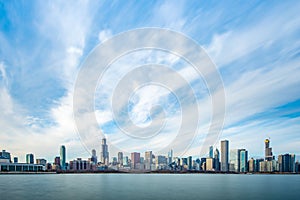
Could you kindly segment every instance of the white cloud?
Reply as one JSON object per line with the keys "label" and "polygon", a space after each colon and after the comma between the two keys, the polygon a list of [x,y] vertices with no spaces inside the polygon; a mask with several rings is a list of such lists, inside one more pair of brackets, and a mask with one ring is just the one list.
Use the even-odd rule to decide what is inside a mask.
{"label": "white cloud", "polygon": [[[76,132],[76,129],[73,118],[73,108],[72,104],[73,86],[77,73],[79,64],[85,45],[85,41],[88,36],[94,11],[98,8],[96,6],[84,1],[68,4],[61,2],[46,2],[36,5],[39,9],[35,10],[36,20],[35,27],[37,32],[43,36],[39,39],[40,43],[51,44],[51,48],[45,53],[45,57],[39,70],[44,70],[52,73],[57,78],[61,80],[62,86],[66,91],[65,96],[50,100],[54,101],[54,106],[48,110],[48,116],[46,118],[30,115],[30,111],[26,110],[14,100],[6,88],[1,88],[0,94],[1,106],[0,122],[3,129],[0,135],[0,146],[10,151],[14,156],[18,156],[22,163],[26,152],[32,152],[38,157],[46,157],[51,163],[54,156],[59,155],[59,145],[64,144],[67,146],[69,158],[68,159],[83,155],[87,157],[87,152],[83,147]],[[24,66],[31,60],[37,59],[40,55],[39,51],[32,52],[30,58],[18,51],[18,55],[22,61],[18,65]],[[1,62],[0,69],[0,75],[6,79],[6,75],[4,66]],[[41,46],[36,46],[31,48],[38,51]],[[3,36],[1,39],[5,40]]]}
{"label": "white cloud", "polygon": [[[296,31],[300,24],[300,19],[293,17],[298,14],[298,9],[296,6],[283,15],[278,15],[279,12],[274,12],[266,17],[261,19],[254,24],[248,25],[235,29],[229,30],[223,33],[215,34],[212,39],[211,43],[205,46],[209,55],[211,56],[216,63],[218,67],[222,67],[232,62],[242,58],[244,56],[249,55],[254,51],[260,48],[268,48],[273,44],[278,43],[279,44]],[[284,48],[279,50],[281,51],[288,47],[282,47]]]}
{"label": "white cloud", "polygon": [[183,1],[176,1],[178,2],[170,1],[165,1],[162,3],[160,2],[155,8],[153,12],[153,20],[152,18],[153,23],[162,25],[161,26],[161,27],[165,27],[170,29],[179,31],[183,29],[183,28],[186,23],[186,19],[184,15],[184,7],[185,5]]}
{"label": "white cloud", "polygon": [[101,31],[100,31],[98,35],[98,38],[101,43],[108,39],[112,37],[112,31],[110,29],[106,29]]}
{"label": "white cloud", "polygon": [[[80,138],[76,133],[76,129],[73,117],[73,104],[72,99],[74,82],[78,71],[78,67],[85,49],[87,40],[92,29],[93,15],[96,9],[95,5],[91,5],[86,1],[70,4],[54,2],[44,6],[44,2],[39,5],[40,9],[36,25],[40,33],[45,37],[44,42],[53,45],[47,55],[47,59],[43,63],[48,71],[55,72],[62,82],[67,94],[55,100],[55,106],[48,111],[52,121],[49,125],[44,119],[33,117],[17,103],[13,99],[5,85],[0,89],[0,121],[2,129],[0,136],[0,147],[6,145],[13,154],[24,158],[24,152],[34,152],[38,157],[45,156],[51,160],[58,152],[59,144],[66,144],[70,155],[68,159],[88,155],[80,142]],[[298,61],[293,62],[281,62],[243,73],[239,78],[232,80],[227,86],[227,127],[231,125],[256,114],[299,98],[299,81],[300,73]],[[256,50],[263,48],[267,49],[277,42],[295,31],[299,24],[299,18],[290,17],[296,12],[292,9],[288,14],[280,16],[271,16],[254,25],[249,24],[246,28],[229,30],[224,33],[214,35],[211,43],[207,45],[208,52],[220,67],[249,55]],[[100,99],[99,103],[102,110],[97,110],[96,115],[99,123],[104,124],[111,121],[113,117],[106,103],[115,85],[133,66],[137,66],[139,61],[143,63],[159,63],[170,65],[175,64],[178,58],[173,55],[157,54],[158,56],[149,56],[149,52],[132,55],[118,62],[114,70],[108,71],[103,81],[105,86],[95,100]],[[227,137],[234,141],[242,141],[256,144],[248,149],[253,151],[262,145],[256,139],[262,139],[266,136],[260,136],[257,132],[269,131],[274,139],[276,134],[282,135],[276,139],[283,141],[282,133],[290,131],[296,134],[295,130],[299,130],[298,121],[288,120],[284,123],[273,124],[259,129],[260,122],[225,129],[223,137]],[[159,149],[162,144],[169,143],[178,129],[180,117],[174,116],[168,118],[169,123],[163,136],[143,143],[135,142],[128,142],[128,138],[120,133],[108,134],[109,139],[117,146],[119,145],[129,150]],[[176,30],[182,30],[187,20],[184,15],[183,10],[184,5],[167,1],[158,5],[154,11],[153,23]],[[142,124],[153,103],[160,103],[160,99],[167,94],[155,89],[149,88],[137,94],[140,100],[133,109],[133,121]],[[194,142],[187,154],[198,155],[200,145],[208,129],[211,110],[210,96],[206,96],[198,103],[202,116],[201,126]],[[199,77],[192,69],[184,67],[178,70],[179,74],[192,82]],[[112,30],[106,29],[99,32],[98,38],[101,43],[112,36]],[[94,132],[93,138],[88,138],[98,145],[97,135],[99,130],[94,127],[86,127],[87,131]],[[6,66],[0,62],[0,77],[7,81]],[[184,85],[174,82],[173,89],[182,89]],[[160,125],[161,117],[153,121],[154,126]],[[38,50],[29,58],[34,60],[40,52]],[[282,53],[289,52],[289,48],[281,48]],[[235,146],[242,146],[246,144],[233,142]],[[299,142],[291,142],[295,149]],[[280,150],[286,150],[287,146],[281,145]],[[194,109],[196,105],[190,105],[187,109]],[[254,136],[247,141],[244,137]],[[298,48],[297,40],[293,48]],[[187,129],[186,136],[192,133]],[[112,149],[111,155],[116,155]],[[24,55],[22,59],[29,59]],[[47,124],[40,127],[40,123]],[[172,75],[166,78],[173,79]],[[95,113],[86,113],[90,116]],[[189,138],[183,136],[182,140]],[[3,39],[0,34],[1,44]],[[108,49],[110,54],[113,49]],[[186,94],[187,100],[190,94]],[[128,127],[131,131],[134,127]]]}

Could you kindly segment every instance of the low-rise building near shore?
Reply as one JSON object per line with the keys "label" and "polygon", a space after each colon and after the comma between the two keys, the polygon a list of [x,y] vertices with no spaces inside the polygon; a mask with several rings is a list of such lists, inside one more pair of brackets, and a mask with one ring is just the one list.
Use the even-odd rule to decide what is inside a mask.
{"label": "low-rise building near shore", "polygon": [[42,165],[33,164],[19,163],[11,163],[7,162],[7,163],[2,162],[1,164],[0,162],[0,172],[40,172],[45,170],[45,167]]}

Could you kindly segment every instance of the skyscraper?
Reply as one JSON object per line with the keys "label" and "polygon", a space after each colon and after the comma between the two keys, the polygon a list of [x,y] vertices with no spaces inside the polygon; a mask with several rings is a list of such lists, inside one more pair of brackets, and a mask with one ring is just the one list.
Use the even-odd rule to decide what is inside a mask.
{"label": "skyscraper", "polygon": [[171,149],[168,153],[168,164],[171,164],[173,160],[173,150]]}
{"label": "skyscraper", "polygon": [[229,170],[232,172],[239,172],[240,170],[240,150],[238,149],[233,149],[231,150],[230,151],[229,167]]}
{"label": "skyscraper", "polygon": [[188,170],[192,170],[192,166],[193,168],[192,163],[192,156],[189,156],[187,159]]}
{"label": "skyscraper", "polygon": [[221,142],[221,171],[226,172],[228,172],[228,160],[229,154],[228,156],[229,152],[229,142],[228,140],[224,140],[222,141]]}
{"label": "skyscraper", "polygon": [[220,169],[219,153],[219,151],[216,147],[214,154],[214,161],[215,167],[214,165],[215,171],[219,171]]}
{"label": "skyscraper", "polygon": [[60,166],[60,157],[58,155],[56,158],[55,156],[54,163],[55,165]]}
{"label": "skyscraper", "polygon": [[129,161],[128,156],[124,156],[126,157],[123,157],[123,166],[126,167],[124,166],[128,167],[129,165]]}
{"label": "skyscraper", "polygon": [[291,172],[296,172],[295,165],[295,154],[291,154],[290,166]]}
{"label": "skyscraper", "polygon": [[214,171],[214,158],[206,158],[206,170],[209,171]]}
{"label": "skyscraper", "polygon": [[92,149],[92,154],[91,161],[95,164],[97,164],[98,160],[97,162],[97,157],[96,150],[94,149]]}
{"label": "skyscraper", "polygon": [[151,170],[152,160],[152,151],[148,151],[146,152],[145,153],[145,161],[144,162],[145,166],[145,170]]}
{"label": "skyscraper", "polygon": [[123,166],[123,152],[118,152],[118,163],[120,167]]}
{"label": "skyscraper", "polygon": [[244,149],[240,149],[239,152],[240,163],[239,166],[240,169],[238,170],[241,172],[247,172],[248,168],[247,169],[248,157],[248,151],[247,151]]}
{"label": "skyscraper", "polygon": [[269,139],[265,139],[265,160],[268,161],[272,161],[273,159],[272,148],[270,146],[270,141]]}
{"label": "skyscraper", "polygon": [[209,149],[209,158],[213,158],[213,146],[210,146]]}
{"label": "skyscraper", "polygon": [[26,163],[29,164],[34,164],[34,155],[32,154],[27,154],[26,157]]}
{"label": "skyscraper", "polygon": [[162,155],[158,155],[157,157],[156,155],[156,169],[165,169],[167,162],[167,158],[166,157]]}
{"label": "skyscraper", "polygon": [[248,171],[251,172],[256,172],[257,170],[255,165],[255,161],[252,157],[248,162]]}
{"label": "skyscraper", "polygon": [[281,172],[295,172],[295,154],[283,154],[285,155],[280,155],[278,156],[279,170]]}
{"label": "skyscraper", "polygon": [[101,154],[101,163],[107,165],[109,164],[109,158],[108,145],[106,143],[106,138],[104,138],[102,139]]}
{"label": "skyscraper", "polygon": [[131,168],[134,169],[138,169],[138,165],[140,162],[140,153],[136,152],[132,152],[134,153],[131,153]]}
{"label": "skyscraper", "polygon": [[62,170],[66,170],[66,149],[64,145],[63,144],[60,148],[60,166]]}

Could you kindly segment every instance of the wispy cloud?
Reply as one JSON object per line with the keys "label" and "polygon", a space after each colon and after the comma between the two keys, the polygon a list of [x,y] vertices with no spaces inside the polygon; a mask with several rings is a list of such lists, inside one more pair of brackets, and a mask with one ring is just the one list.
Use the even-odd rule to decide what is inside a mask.
{"label": "wispy cloud", "polygon": [[[69,158],[88,155],[82,145],[73,118],[73,88],[81,63],[95,46],[116,34],[129,29],[152,26],[166,28],[183,32],[204,46],[219,69],[225,84],[227,113],[225,127],[222,138],[230,139],[233,147],[245,147],[255,154],[259,154],[263,139],[268,135],[272,138],[275,152],[290,151],[300,153],[297,148],[299,137],[298,131],[299,117],[288,117],[298,112],[299,104],[294,104],[286,118],[279,114],[275,116],[270,114],[265,118],[258,117],[263,113],[267,113],[274,108],[279,113],[285,113],[286,108],[282,106],[300,99],[299,37],[300,18],[298,16],[299,2],[278,2],[273,5],[251,3],[229,5],[237,8],[235,13],[230,13],[224,4],[212,5],[202,2],[166,1],[162,2],[122,3],[78,1],[69,4],[58,1],[38,2],[34,5],[11,3],[4,3],[11,5],[2,7],[3,18],[0,22],[0,107],[1,111],[0,118],[1,131],[0,136],[0,146],[6,148],[22,159],[27,152],[34,152],[38,157],[44,156],[50,159],[58,153],[58,145],[67,144]],[[147,87],[133,95],[129,114],[129,118],[141,127],[149,125],[151,121],[155,125],[160,125],[162,114],[158,111],[150,121],[149,114],[153,105],[161,104],[168,111],[166,128],[161,136],[145,142],[133,141],[114,126],[115,121],[110,109],[111,96],[117,84],[126,74],[141,64],[158,63],[170,66],[181,76],[186,79],[195,92],[201,115],[199,129],[187,154],[198,155],[211,118],[211,100],[204,81],[185,63],[174,55],[147,51],[134,53],[117,61],[109,68],[101,81],[95,94],[96,115],[100,127],[85,127],[95,133],[91,140],[98,140],[99,135],[97,131],[103,131],[114,144],[130,151],[156,148],[171,141],[181,121],[179,107],[174,99],[170,97],[170,92],[154,87]],[[179,91],[186,97],[183,103],[187,109],[193,109],[196,105],[189,102],[191,95],[185,86],[175,81],[174,91]],[[126,108],[128,101],[120,98],[120,109]],[[150,77],[137,74],[137,79]],[[157,76],[166,76],[171,74],[157,74]],[[111,149],[113,156],[117,149]],[[186,136],[192,133],[187,129]],[[134,129],[128,125],[127,129]]]}

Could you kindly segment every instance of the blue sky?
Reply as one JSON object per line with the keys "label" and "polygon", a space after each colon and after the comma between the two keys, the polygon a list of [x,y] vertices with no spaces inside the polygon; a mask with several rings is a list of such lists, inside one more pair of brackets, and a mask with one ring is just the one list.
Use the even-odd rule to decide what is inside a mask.
{"label": "blue sky", "polygon": [[[127,2],[117,1],[105,1],[100,3],[95,1],[74,1],[70,3],[59,1],[0,1],[0,144],[0,149],[7,149],[22,160],[25,154],[32,152],[38,157],[45,157],[51,161],[59,152],[59,147],[62,143],[67,147],[69,159],[88,156],[76,131],[72,110],[74,84],[81,65],[95,46],[116,34],[136,28],[151,27],[165,28],[180,32],[191,38],[204,48],[216,65],[224,82],[226,97],[226,116],[223,132],[219,139],[229,139],[231,148],[245,148],[249,150],[249,155],[258,157],[263,155],[263,142],[266,137],[270,137],[275,154],[290,152],[300,155],[300,30],[299,1],[222,1],[131,1]],[[107,105],[113,89],[111,83],[119,78],[118,64],[126,65],[128,69],[145,58],[165,64],[173,64],[174,56],[168,56],[163,53],[144,52],[134,56],[136,63],[132,62],[132,57],[121,60],[115,64],[96,92],[96,114],[101,129],[110,138],[123,147],[142,151],[146,148],[137,142],[133,144],[121,139],[118,142],[119,134]],[[133,97],[130,117],[133,121],[141,125],[147,125],[148,109],[157,102],[163,103],[170,115],[166,115],[170,125],[165,131],[166,137],[177,128],[178,102],[171,96],[165,98],[166,92],[155,87],[148,87],[136,94],[137,102]],[[195,88],[204,116],[209,110],[204,106],[209,96],[200,77],[190,84]],[[200,134],[187,153],[195,156],[199,155]],[[184,69],[185,65],[179,62],[173,68]],[[116,155],[113,149],[110,155]],[[204,119],[203,128],[207,125]],[[153,94],[158,94],[155,99]]]}

